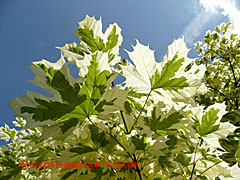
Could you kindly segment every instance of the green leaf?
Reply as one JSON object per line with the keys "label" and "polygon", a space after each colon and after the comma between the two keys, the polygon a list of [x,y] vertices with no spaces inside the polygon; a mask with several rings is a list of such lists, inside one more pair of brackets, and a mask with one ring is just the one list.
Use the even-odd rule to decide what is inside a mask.
{"label": "green leaf", "polygon": [[[25,97],[17,98],[9,103],[14,110],[17,116],[27,119],[27,126],[34,127],[43,126],[49,129],[49,121],[52,121],[61,125],[59,127],[62,133],[67,132],[69,128],[75,127],[78,123],[82,123],[89,116],[98,114],[104,111],[103,107],[106,105],[112,105],[116,99],[112,99],[108,101],[101,99],[106,90],[107,86],[109,86],[107,82],[111,76],[110,72],[106,70],[100,71],[97,59],[97,54],[91,56],[92,57],[84,82],[79,79],[75,79],[71,76],[66,62],[61,58],[57,63],[50,63],[44,60],[42,61],[33,63],[31,68],[35,75],[33,83],[40,86],[40,87],[54,95],[50,97],[43,96],[37,93],[28,93]],[[31,115],[31,119],[29,119],[29,115]]]}
{"label": "green leaf", "polygon": [[219,129],[219,125],[214,125],[218,119],[218,112],[221,110],[212,108],[211,109],[207,111],[203,114],[201,122],[197,119],[195,119],[194,125],[193,127],[197,132],[202,137],[214,132],[218,130]]}
{"label": "green leaf", "polygon": [[239,140],[236,140],[236,138],[234,134],[233,136],[229,136],[225,139],[220,139],[219,141],[221,146],[224,150],[225,152],[219,157],[226,162],[231,166],[232,166],[238,162],[237,159],[237,153],[239,146]]}
{"label": "green leaf", "polygon": [[210,179],[205,176],[202,176],[202,175],[198,177],[199,179],[203,180],[207,180]]}
{"label": "green leaf", "polygon": [[[99,100],[100,100],[106,89],[106,86],[107,82],[111,75],[109,71],[105,70],[101,72],[98,67],[99,67],[97,62],[96,61],[97,54],[96,54],[92,56],[92,60],[90,65],[88,68],[88,73],[86,77],[85,83],[82,86],[82,88],[79,94],[82,96],[86,97],[86,100],[79,106],[82,110],[83,115],[87,117],[98,114],[100,112],[105,111],[101,108],[106,104],[106,105],[110,103],[105,101],[104,100],[100,102]],[[111,103],[110,104],[114,102],[109,102]]]}
{"label": "green leaf", "polygon": [[55,124],[61,122],[59,127],[63,134],[72,127],[76,126],[78,123],[82,123],[86,117],[80,112],[82,111],[76,112],[77,107],[86,100],[86,95],[81,95],[80,93],[82,84],[81,80],[74,80],[70,74],[69,70],[68,65],[62,57],[55,63],[50,63],[44,60],[42,61],[32,63],[30,68],[35,75],[34,79],[31,82],[39,86],[53,95],[54,96],[49,97],[36,93],[31,92],[27,92],[27,95],[23,97],[17,98],[9,103],[12,108],[17,116],[22,117],[27,120],[26,127],[33,127],[44,126],[49,129],[49,123],[55,122]]}
{"label": "green leaf", "polygon": [[8,157],[3,157],[5,158],[1,157],[1,159],[0,164],[4,166],[5,167],[10,168],[14,168],[18,167],[15,162]]}
{"label": "green leaf", "polygon": [[169,177],[172,178],[182,175],[180,173],[174,172],[170,172],[170,173]]}
{"label": "green leaf", "polygon": [[130,115],[132,111],[131,104],[127,101],[125,101],[124,106],[125,109],[127,114]]}
{"label": "green leaf", "polygon": [[71,176],[77,172],[77,169],[75,169],[73,170],[68,172],[60,179],[62,180],[66,180]]}
{"label": "green leaf", "polygon": [[96,151],[97,150],[93,148],[82,144],[80,142],[79,144],[78,142],[77,147],[72,148],[71,147],[69,151],[72,152],[79,154],[83,154]]}
{"label": "green leaf", "polygon": [[225,114],[221,120],[222,122],[226,122],[229,121],[233,124],[237,126],[240,126],[240,110],[234,110],[236,111],[231,111]]}
{"label": "green leaf", "polygon": [[109,140],[106,139],[106,136],[104,132],[99,132],[99,130],[96,126],[92,125],[89,126],[89,127],[91,134],[91,139],[93,143],[94,149],[98,150],[99,149],[103,147],[104,147],[109,144]]}
{"label": "green leaf", "polygon": [[167,105],[166,109],[170,109],[177,101],[184,102],[191,102],[193,97],[197,92],[202,93],[206,91],[204,87],[199,88],[202,84],[201,82],[204,75],[205,69],[204,65],[198,66],[194,64],[186,71],[183,70],[194,60],[188,58],[187,55],[189,51],[187,48],[183,38],[174,41],[168,48],[167,54],[166,54],[161,62],[157,63],[154,56],[154,51],[150,50],[148,46],[141,45],[138,40],[133,52],[128,52],[129,56],[134,64],[122,65],[121,64],[122,74],[126,79],[125,83],[127,88],[134,89],[138,93],[147,93],[151,92],[150,99],[153,95],[154,99],[154,103],[163,102]]}
{"label": "green leaf", "polygon": [[220,139],[219,141],[222,147],[222,149],[223,147],[225,151],[231,153],[231,154],[235,154],[236,150],[237,152],[238,146],[238,142],[239,142],[238,140],[230,139]]}
{"label": "green leaf", "polygon": [[93,54],[95,52],[98,50],[102,51],[103,49],[105,52],[105,45],[102,39],[98,36],[95,38],[94,39],[94,34],[92,28],[90,31],[88,23],[86,23],[84,28],[78,28],[76,32],[75,33],[79,36],[80,36],[82,41],[83,41],[87,44]]}
{"label": "green leaf", "polygon": [[134,136],[131,137],[131,141],[134,145],[135,146],[135,150],[144,150],[144,151],[148,149],[150,147],[150,143],[146,143],[146,135],[143,135],[141,138]]}
{"label": "green leaf", "polygon": [[79,122],[79,119],[77,118],[72,118],[68,120],[63,122],[63,124],[60,128],[63,133],[64,133],[69,129],[76,126]]}
{"label": "green leaf", "polygon": [[173,149],[176,148],[176,147],[178,140],[176,136],[172,135],[168,135],[168,141],[167,139],[166,143],[169,147],[169,148]]}
{"label": "green leaf", "polygon": [[21,113],[26,113],[33,114],[33,118],[37,121],[44,121],[50,119],[55,121],[61,117],[65,114],[74,110],[74,106],[78,105],[85,100],[85,96],[78,95],[78,94],[80,90],[80,85],[76,83],[74,86],[71,86],[69,82],[65,77],[63,73],[59,70],[55,70],[51,67],[52,68],[48,68],[43,64],[38,64],[38,66],[44,70],[46,74],[46,81],[49,86],[59,92],[63,101],[63,104],[62,102],[54,101],[48,101],[38,98],[35,97],[34,100],[39,104],[35,107],[31,107],[23,106],[21,109]]}
{"label": "green leaf", "polygon": [[91,167],[91,172],[94,172],[95,173],[95,177],[90,180],[100,180],[103,178],[101,177],[105,175],[108,174],[109,170],[107,170],[104,172],[103,173],[103,168],[101,167]]}
{"label": "green leaf", "polygon": [[140,103],[133,98],[132,98],[128,96],[128,98],[127,96],[128,101],[131,105],[132,106],[137,110],[140,112],[142,108],[142,107],[141,103]]}
{"label": "green leaf", "polygon": [[184,167],[188,167],[190,165],[191,157],[187,157],[185,154],[181,153],[177,155],[177,156],[174,160],[178,162]]}
{"label": "green leaf", "polygon": [[47,157],[46,159],[48,151],[45,149],[41,147],[35,152],[31,152],[27,154],[27,157],[31,158],[32,157],[39,157],[35,160],[38,161],[43,161],[47,159]]}
{"label": "green leaf", "polygon": [[161,72],[160,72],[157,70],[150,80],[151,82],[151,87],[153,90],[158,88],[162,88],[165,90],[172,90],[176,91],[179,89],[183,89],[184,87],[188,87],[189,85],[187,82],[187,81],[186,77],[174,78],[175,74],[179,69],[182,65],[182,62],[184,62],[184,58],[178,59],[178,55],[176,54],[173,58],[173,59],[167,62],[163,67]]}
{"label": "green leaf", "polygon": [[[21,172],[22,168],[20,167],[19,166],[16,162],[17,161],[12,160],[12,157],[10,157],[9,152],[9,150],[7,150],[4,152],[6,156],[2,156],[0,153],[0,167],[7,168],[4,170],[5,169],[1,170],[0,171],[0,179],[3,180],[8,180],[12,178],[13,177],[17,177],[17,175]],[[1,148],[0,151],[1,153]]]}
{"label": "green leaf", "polygon": [[106,43],[106,47],[107,49],[111,49],[117,45],[118,41],[118,34],[116,34],[116,27],[114,24],[114,27],[113,27],[111,32],[108,37],[108,42]]}
{"label": "green leaf", "polygon": [[[77,34],[79,36],[80,40],[87,44],[91,51],[93,53],[97,51],[101,51],[106,52],[113,49],[118,43],[119,39],[119,36],[116,31],[116,25],[113,25],[113,27],[111,30],[110,34],[108,35],[106,45],[104,42],[102,38],[102,37],[96,35],[96,33],[94,36],[94,30],[89,28],[89,25],[87,21],[84,25],[83,23],[83,27],[79,27],[75,32],[75,34]],[[72,52],[76,50],[78,54],[80,52],[79,49],[78,49],[73,48],[69,50],[73,51]]]}
{"label": "green leaf", "polygon": [[164,170],[170,169],[173,168],[172,162],[169,160],[170,154],[165,155],[167,156],[160,156],[158,160],[159,166]]}
{"label": "green leaf", "polygon": [[155,106],[152,111],[152,118],[145,118],[144,120],[145,124],[149,127],[151,131],[157,132],[159,130],[165,130],[163,131],[169,130],[170,127],[175,124],[179,123],[180,121],[183,117],[183,115],[178,112],[175,112],[169,115],[166,118],[162,119],[161,115],[158,117],[156,117],[156,106]]}
{"label": "green leaf", "polygon": [[138,93],[131,89],[130,90],[128,94],[128,96],[130,96],[136,98],[140,98],[144,96],[147,96],[149,94],[145,93]]}
{"label": "green leaf", "polygon": [[3,174],[3,176],[0,171],[0,179],[3,180],[8,180],[12,178],[13,177],[17,177],[18,174],[21,173],[21,168],[17,167],[19,168],[12,169],[7,172],[7,174]]}
{"label": "green leaf", "polygon": [[82,45],[75,42],[74,42],[70,44],[66,44],[62,47],[58,47],[56,48],[60,49],[64,57],[65,57],[71,62],[75,62],[77,60],[82,60],[84,56],[84,54],[88,54],[87,49],[84,48],[87,48]]}
{"label": "green leaf", "polygon": [[15,135],[16,135],[16,131],[15,130],[11,130],[13,131],[10,131],[10,138],[13,139],[14,139]]}

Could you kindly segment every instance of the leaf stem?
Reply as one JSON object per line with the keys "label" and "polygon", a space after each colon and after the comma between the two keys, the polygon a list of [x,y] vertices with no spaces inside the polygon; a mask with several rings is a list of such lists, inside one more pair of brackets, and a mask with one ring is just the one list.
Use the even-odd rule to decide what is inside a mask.
{"label": "leaf stem", "polygon": [[137,121],[141,115],[143,110],[144,110],[144,106],[145,107],[148,100],[152,91],[152,89],[151,89],[147,96],[146,100],[142,108],[137,117],[136,119],[135,117],[135,120],[129,132],[130,134],[131,132],[132,131],[134,127],[137,122]]}
{"label": "leaf stem", "polygon": [[193,167],[191,173],[191,175],[190,180],[192,180],[194,172],[194,171],[196,164],[196,154],[200,143],[202,139],[202,137],[200,137],[196,146],[194,154],[194,159],[193,163],[194,161]]}
{"label": "leaf stem", "polygon": [[181,175],[185,180],[186,178],[186,177],[185,173],[182,168],[180,164],[177,162],[178,165],[182,173]]}
{"label": "leaf stem", "polygon": [[[124,150],[129,156],[133,161],[137,163],[137,159],[135,154],[133,154],[133,158],[131,155],[126,149],[116,138],[117,137],[115,137],[110,133],[98,126],[89,118],[89,116],[87,117],[90,122],[96,127],[104,132],[114,139]],[[141,175],[141,171],[137,165],[135,170],[137,171],[137,172],[140,179],[141,180],[143,180]]]}
{"label": "leaf stem", "polygon": [[126,133],[124,130],[125,134],[130,134],[130,132],[128,130],[126,122],[124,117],[123,112],[124,111],[120,110],[121,118],[122,116],[123,121],[126,131]]}
{"label": "leaf stem", "polygon": [[87,116],[88,119],[93,125],[107,134],[115,140],[127,153],[131,158],[131,156],[130,154],[123,145],[110,133],[98,126],[88,117]]}
{"label": "leaf stem", "polygon": [[[141,175],[141,171],[138,166],[137,164],[136,169],[136,170],[138,174],[140,180],[144,180],[143,179]],[[137,162],[137,159],[135,153],[133,154],[134,162],[138,163]]]}
{"label": "leaf stem", "polygon": [[[123,131],[127,134],[131,134],[130,133],[128,130],[127,125],[124,118],[123,113],[124,112],[120,110],[120,113],[123,120],[126,131],[127,132]],[[137,164],[136,169],[136,170],[140,179],[141,180],[143,180],[141,175],[141,171],[138,166]],[[133,155],[133,161],[137,163],[137,159],[135,153]]]}
{"label": "leaf stem", "polygon": [[194,180],[196,180],[207,171],[213,167],[224,161],[229,160],[235,159],[233,158],[227,158],[225,159],[224,159],[216,163],[204,170],[201,174],[197,176]]}

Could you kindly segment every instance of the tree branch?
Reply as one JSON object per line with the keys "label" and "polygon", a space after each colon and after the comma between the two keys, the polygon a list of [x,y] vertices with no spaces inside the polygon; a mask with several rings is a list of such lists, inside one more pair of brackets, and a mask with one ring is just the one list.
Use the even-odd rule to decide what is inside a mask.
{"label": "tree branch", "polygon": [[226,95],[221,92],[217,89],[209,85],[205,85],[208,87],[216,91],[221,95],[227,98],[225,99],[229,101],[228,102],[232,105],[230,106],[234,106],[230,100],[231,99],[228,99]]}
{"label": "tree branch", "polygon": [[[131,155],[126,149],[112,134],[98,126],[88,117],[87,117],[90,122],[96,127],[104,132],[114,139],[124,150],[129,156],[133,161],[137,163],[137,160],[135,154],[133,154],[133,158]],[[137,165],[134,169],[136,170],[140,179],[141,180],[143,180],[141,175],[141,171]]]}
{"label": "tree branch", "polygon": [[[226,58],[219,54],[215,51],[211,49],[209,49],[223,59],[226,59],[229,63],[233,76],[234,80],[234,84],[235,88],[238,88],[238,84],[240,80],[240,79],[238,80],[237,80],[233,65],[232,64],[229,57],[230,56],[226,57]],[[239,104],[237,96],[235,100],[236,109],[238,110],[239,108]],[[221,49],[223,48],[218,48],[225,52],[227,50]],[[233,104],[232,106],[234,107]]]}

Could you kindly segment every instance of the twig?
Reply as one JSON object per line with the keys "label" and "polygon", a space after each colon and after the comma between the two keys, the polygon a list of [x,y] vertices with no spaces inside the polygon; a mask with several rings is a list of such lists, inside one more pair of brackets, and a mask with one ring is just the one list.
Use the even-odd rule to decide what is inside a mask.
{"label": "twig", "polygon": [[[114,139],[126,152],[129,156],[134,162],[138,162],[137,161],[135,154],[133,154],[133,158],[131,155],[121,143],[110,133],[98,126],[88,117],[87,117],[90,122],[96,127],[104,132]],[[134,169],[136,170],[140,179],[141,180],[143,180],[141,175],[141,171],[137,165]]]}
{"label": "twig", "polygon": [[201,174],[197,176],[194,180],[196,180],[207,171],[213,167],[224,161],[234,159],[232,158],[225,158],[227,159],[223,159],[222,161],[216,163],[204,170]]}
{"label": "twig", "polygon": [[138,115],[136,119],[135,117],[135,120],[129,132],[130,134],[131,132],[132,131],[134,127],[137,122],[137,121],[141,115],[142,111],[143,111],[146,104],[149,98],[152,91],[152,89],[151,89],[147,96],[146,100],[140,112],[139,111],[139,115]]}
{"label": "twig", "polygon": [[228,100],[227,96],[215,88],[211,86],[208,85],[206,86],[218,92],[219,94],[220,92],[220,95],[224,96],[225,98],[226,96],[226,98],[231,105],[232,106],[234,106],[230,100],[229,98]]}
{"label": "twig", "polygon": [[123,116],[123,112],[124,111],[120,110],[121,118],[122,116],[123,121],[126,131],[127,132],[123,131],[127,134],[130,134],[128,130],[127,125],[125,121],[124,114]]}
{"label": "twig", "polygon": [[197,142],[196,148],[194,154],[194,159],[193,163],[194,161],[193,167],[191,173],[191,175],[190,180],[192,180],[194,171],[196,164],[195,160],[196,162],[196,155],[198,148],[199,145],[202,139],[200,136],[198,143]]}

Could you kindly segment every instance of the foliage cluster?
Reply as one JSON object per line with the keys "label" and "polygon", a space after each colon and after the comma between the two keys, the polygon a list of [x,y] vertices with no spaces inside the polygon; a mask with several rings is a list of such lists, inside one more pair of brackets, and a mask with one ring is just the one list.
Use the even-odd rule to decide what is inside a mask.
{"label": "foliage cluster", "polygon": [[[154,51],[138,42],[128,54],[133,63],[120,59],[119,50],[123,40],[119,26],[115,23],[110,25],[103,34],[101,20],[97,20],[93,17],[86,16],[84,20],[79,22],[79,26],[75,33],[80,39],[80,43],[74,42],[59,48],[61,52],[61,57],[55,64],[45,60],[30,63],[30,68],[35,76],[31,82],[53,95],[45,96],[41,94],[27,91],[25,97],[18,97],[9,103],[16,117],[15,125],[22,128],[21,130],[11,129],[6,125],[0,129],[0,138],[10,142],[7,147],[1,146],[0,151],[0,179],[63,179],[109,180],[148,179],[156,180],[165,179],[179,180],[184,179],[194,180],[201,179],[220,179],[232,180],[240,178],[240,149],[238,128],[239,124],[240,78],[239,64],[240,46],[239,36],[228,33],[230,24],[222,24],[217,27],[217,32],[207,32],[203,46],[199,42],[195,45],[202,58],[198,61],[188,58],[188,49],[182,38],[176,40],[169,46],[166,54],[160,63],[156,62],[154,55]],[[138,167],[126,167],[122,168],[108,167],[51,167],[19,167],[19,161],[79,161],[77,160],[98,161],[138,161]],[[69,63],[78,68],[78,78],[73,78],[69,69]],[[126,78],[122,84],[115,84],[114,80],[120,74]]]}

